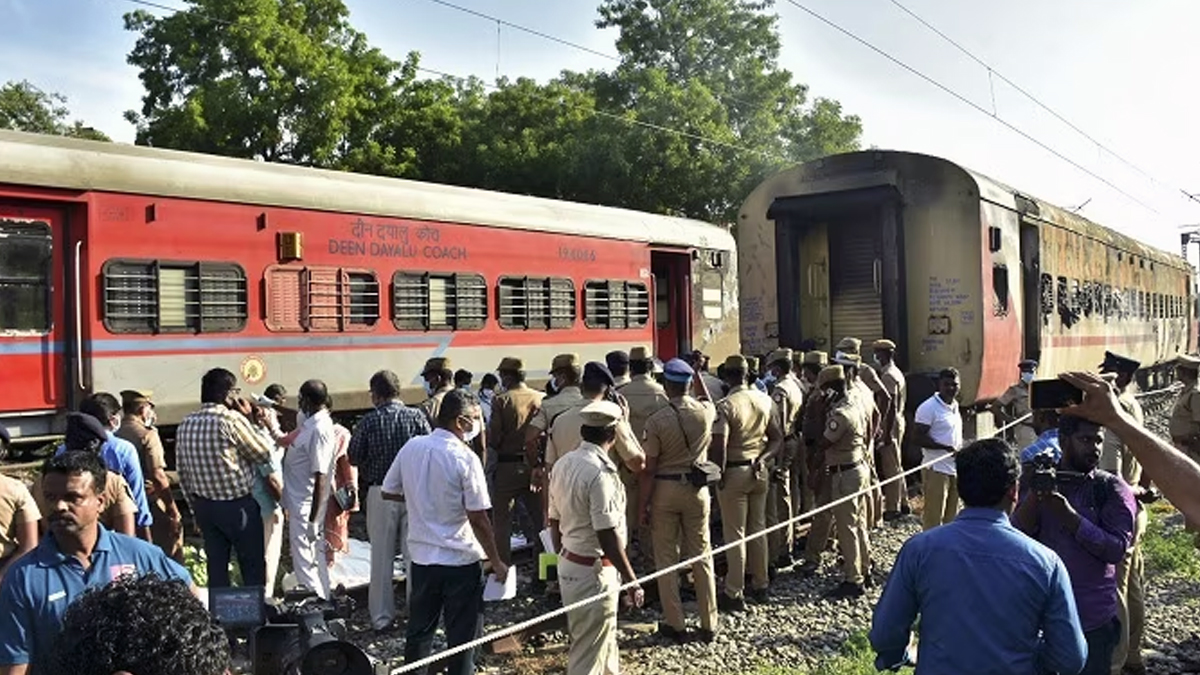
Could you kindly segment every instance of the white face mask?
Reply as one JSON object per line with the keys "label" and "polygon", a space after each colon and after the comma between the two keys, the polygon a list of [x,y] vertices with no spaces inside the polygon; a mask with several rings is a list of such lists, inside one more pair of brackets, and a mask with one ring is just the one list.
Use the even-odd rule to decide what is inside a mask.
{"label": "white face mask", "polygon": [[424,389],[427,396],[431,396],[434,394],[435,390],[432,384],[429,380],[424,380],[423,383]]}
{"label": "white face mask", "polygon": [[1035,373],[1026,371],[1021,373],[1020,378],[1022,382],[1027,384],[1033,381],[1035,377]]}
{"label": "white face mask", "polygon": [[470,444],[475,438],[479,436],[482,431],[482,420],[478,418],[474,418],[471,430],[464,433],[463,438],[463,442]]}

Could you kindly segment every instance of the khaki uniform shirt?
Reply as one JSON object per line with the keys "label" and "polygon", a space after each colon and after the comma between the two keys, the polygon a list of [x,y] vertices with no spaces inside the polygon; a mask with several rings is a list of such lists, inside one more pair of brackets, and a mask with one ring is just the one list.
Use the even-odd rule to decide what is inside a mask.
{"label": "khaki uniform shirt", "polygon": [[1174,405],[1169,420],[1169,429],[1172,439],[1187,439],[1192,436],[1200,433],[1200,382],[1181,392]]}
{"label": "khaki uniform shirt", "polygon": [[864,362],[858,371],[859,375],[859,380],[872,392],[886,391],[880,376],[871,366]]}
{"label": "khaki uniform shirt", "polygon": [[724,436],[726,440],[726,462],[753,461],[766,452],[767,430],[772,421],[773,409],[771,399],[745,385],[739,385],[731,390],[730,394],[717,404],[717,418],[712,434]]}
{"label": "khaki uniform shirt", "polygon": [[888,364],[879,375],[883,388],[891,397],[895,420],[890,441],[898,446],[902,441],[904,435],[906,419],[906,381],[902,371],[893,363]]}
{"label": "khaki uniform shirt", "polygon": [[113,433],[118,437],[130,442],[137,450],[143,473],[147,478],[157,469],[166,469],[166,464],[163,446],[157,429],[147,427],[140,418],[128,415],[123,418],[121,426]]}
{"label": "khaki uniform shirt", "polygon": [[[581,410],[594,401],[584,399],[574,407],[558,416],[551,429],[547,446],[545,463],[547,467],[552,467],[555,462],[582,443],[581,428],[583,421]],[[644,453],[640,444],[634,436],[629,424],[623,420],[617,424],[617,435],[611,458],[617,464],[644,457]]]}
{"label": "khaki uniform shirt", "polygon": [[878,409],[875,402],[874,393],[868,385],[861,379],[856,379],[851,386],[847,387],[847,399],[857,407],[864,419],[867,436],[868,448],[870,447],[871,441],[872,424]]}
{"label": "khaki uniform shirt", "polygon": [[625,488],[621,482],[615,465],[601,447],[584,442],[575,451],[564,454],[550,472],[548,513],[550,520],[557,520],[563,548],[577,555],[591,557],[604,556],[596,531],[614,529],[622,546],[626,540],[625,512],[626,508]]}
{"label": "khaki uniform shirt", "polygon": [[544,394],[523,384],[496,396],[492,404],[492,411],[487,430],[487,438],[491,447],[498,456],[524,455],[525,436],[527,427],[535,416],[543,400]]}
{"label": "khaki uniform shirt", "polygon": [[530,426],[540,432],[548,432],[552,427],[554,420],[561,414],[571,409],[584,400],[579,387],[575,386],[569,386],[564,388],[555,395],[543,398],[539,411],[530,421]]}
{"label": "khaki uniform shirt", "polygon": [[662,386],[657,383],[648,375],[635,375],[629,383],[619,388],[619,393],[627,400],[630,427],[637,438],[642,438],[645,430],[646,423],[650,416],[669,405],[669,401]]}
{"label": "khaki uniform shirt", "polygon": [[856,409],[856,404],[845,397],[833,406],[829,413],[823,437],[833,445],[825,450],[825,466],[831,466],[854,463],[864,459],[867,448],[867,429],[860,410]]}
{"label": "khaki uniform shirt", "polygon": [[446,385],[420,404],[419,408],[425,413],[431,428],[437,428],[437,424],[436,420],[444,396],[449,392],[454,390],[453,385]]}
{"label": "khaki uniform shirt", "polygon": [[23,481],[0,473],[0,561],[9,558],[16,550],[19,544],[16,534],[17,525],[41,520],[41,512],[30,491]]}
{"label": "khaki uniform shirt", "polygon": [[672,401],[675,407],[667,406],[650,416],[645,425],[642,443],[647,458],[657,458],[656,474],[676,474],[688,472],[697,459],[706,458],[711,439],[716,410],[711,401],[701,401],[686,395]]}
{"label": "khaki uniform shirt", "polygon": [[776,382],[771,393],[771,398],[773,402],[773,412],[785,438],[790,437],[800,432],[802,423],[801,410],[804,398],[799,379],[789,372],[784,378]]}
{"label": "khaki uniform shirt", "polygon": [[[1101,458],[1099,465],[1099,469],[1121,476],[1131,486],[1138,484],[1141,480],[1142,470],[1140,464],[1126,445],[1113,432],[1105,430]],[[1125,391],[1119,395],[1118,400],[1121,405],[1136,421],[1139,426],[1144,423],[1144,415],[1141,405],[1132,393]]]}
{"label": "khaki uniform shirt", "polygon": [[[1029,401],[1029,388],[1022,382],[1009,387],[996,401],[1005,411],[1005,424],[1010,423],[1032,413]],[[1026,419],[1012,428],[1012,437],[1019,448],[1025,448],[1037,441],[1037,433],[1033,427],[1031,419]]]}

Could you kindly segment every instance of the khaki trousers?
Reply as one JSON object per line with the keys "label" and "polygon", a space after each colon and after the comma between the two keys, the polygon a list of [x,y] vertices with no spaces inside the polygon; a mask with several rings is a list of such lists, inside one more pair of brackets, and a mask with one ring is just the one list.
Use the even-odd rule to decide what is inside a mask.
{"label": "khaki trousers", "polygon": [[[791,473],[792,517],[794,518],[810,511],[814,508],[815,496],[813,491],[809,486],[809,469],[803,440],[798,437],[791,443],[795,443]],[[792,532],[796,531],[793,525]]]}
{"label": "khaki trousers", "polygon": [[626,549],[628,554],[632,553],[635,537],[641,554],[646,561],[656,561],[653,551],[653,534],[650,527],[642,526],[638,507],[640,502],[639,481],[639,474],[629,472],[622,468],[620,473],[626,496],[626,520],[628,533]]}
{"label": "khaki trousers", "polygon": [[605,598],[568,612],[568,628],[571,639],[568,657],[567,675],[619,675],[619,660],[617,624],[619,577],[615,568],[602,566],[598,561],[590,567],[577,564],[560,556],[558,564],[558,577],[563,603],[567,605],[606,592]]}
{"label": "khaki trousers", "polygon": [[512,509],[514,501],[518,499],[522,500],[528,514],[534,525],[534,531],[524,533],[527,539],[536,549],[540,549],[539,534],[543,526],[543,514],[540,496],[530,491],[530,470],[524,462],[499,462],[496,467],[492,499],[493,507],[493,525],[499,557],[507,564],[511,564]]}
{"label": "khaki trousers", "polygon": [[927,468],[922,470],[922,474],[924,501],[924,508],[922,516],[923,529],[928,530],[954,520],[959,510],[959,501],[956,476],[945,474]]}
{"label": "khaki trousers", "polygon": [[882,492],[878,484],[873,445],[870,445],[866,454],[867,460],[867,477],[868,485],[873,489],[863,496],[864,504],[864,524],[869,530],[879,526],[882,521]]}
{"label": "khaki trousers", "polygon": [[[785,442],[783,449],[775,461],[775,468],[768,483],[765,523],[767,528],[789,520],[793,513],[792,466],[797,449],[795,445]],[[790,554],[793,548],[795,539],[793,526],[772,531],[767,537],[768,551],[768,561],[774,561],[784,554]]]}
{"label": "khaki trousers", "polygon": [[[894,442],[890,442],[881,446],[878,453],[879,462],[877,468],[879,480],[883,481],[898,475],[903,472],[900,445]],[[901,479],[882,486],[883,502],[882,506],[884,513],[900,511],[905,497],[905,481]]]}
{"label": "khaki trousers", "polygon": [[[726,469],[718,495],[721,510],[723,538],[726,544],[742,539],[747,536],[764,530],[767,498],[767,479],[764,468],[756,474],[750,466]],[[741,543],[727,551],[728,570],[725,579],[725,592],[730,598],[739,599],[743,597],[746,571],[748,565],[755,589],[765,589],[768,585],[767,543],[763,536]]]}
{"label": "khaki trousers", "polygon": [[[831,527],[835,526],[835,531],[843,563],[843,581],[858,584],[863,584],[869,556],[869,537],[863,512],[864,500],[859,498],[848,500],[832,508],[820,512],[814,517],[805,552],[805,560],[818,563],[829,537]],[[817,498],[818,505],[824,505],[846,496],[860,492],[868,487],[868,468],[864,462],[854,468],[827,476],[823,482],[821,491]]]}
{"label": "khaki trousers", "polygon": [[[716,630],[718,620],[715,590],[715,578],[709,534],[710,498],[708,490],[680,481],[656,480],[651,506],[651,522],[656,569],[663,569],[686,559],[705,553],[711,554],[701,562],[693,564],[692,568],[702,629]],[[684,613],[680,597],[678,573],[673,572],[656,579],[663,611],[664,621],[673,628],[682,631],[685,627]]]}
{"label": "khaki trousers", "polygon": [[1121,625],[1120,640],[1113,654],[1112,675],[1119,675],[1125,665],[1142,665],[1141,646],[1145,622],[1144,591],[1144,564],[1141,545],[1148,523],[1148,514],[1144,508],[1140,508],[1135,523],[1135,535],[1134,544],[1126,554],[1117,570],[1118,592],[1118,618]]}

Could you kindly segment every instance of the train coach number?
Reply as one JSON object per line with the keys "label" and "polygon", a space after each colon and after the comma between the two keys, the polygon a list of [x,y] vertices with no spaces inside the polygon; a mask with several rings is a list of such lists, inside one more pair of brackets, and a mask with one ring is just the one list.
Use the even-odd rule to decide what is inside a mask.
{"label": "train coach number", "polygon": [[559,247],[559,255],[560,259],[584,262],[590,262],[595,261],[597,257],[595,250],[583,248]]}

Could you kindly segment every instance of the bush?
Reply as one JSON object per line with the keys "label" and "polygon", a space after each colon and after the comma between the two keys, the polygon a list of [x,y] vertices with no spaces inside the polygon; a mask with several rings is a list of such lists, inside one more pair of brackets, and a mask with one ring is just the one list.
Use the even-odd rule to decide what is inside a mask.
{"label": "bush", "polygon": [[1160,508],[1151,508],[1149,516],[1149,523],[1142,545],[1146,571],[1152,574],[1175,574],[1194,579],[1200,579],[1200,563],[1194,543],[1193,534],[1184,530],[1178,522],[1178,515],[1166,515],[1174,511],[1165,511]]}

